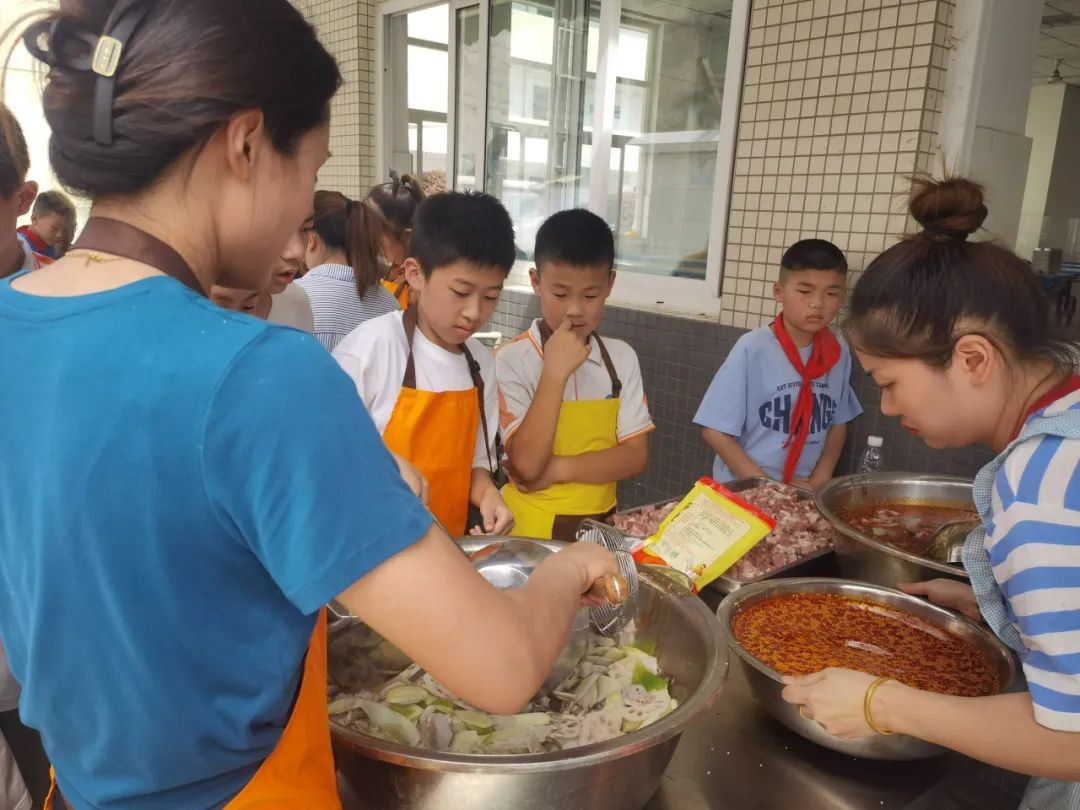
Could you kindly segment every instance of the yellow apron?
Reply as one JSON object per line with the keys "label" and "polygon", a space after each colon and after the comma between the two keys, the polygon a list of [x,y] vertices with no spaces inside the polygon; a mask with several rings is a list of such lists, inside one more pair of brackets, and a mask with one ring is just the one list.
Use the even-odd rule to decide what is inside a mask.
{"label": "yellow apron", "polygon": [[417,467],[429,483],[428,508],[452,536],[463,535],[467,527],[470,488],[478,424],[482,425],[486,445],[490,447],[484,403],[484,388],[479,366],[463,343],[462,350],[475,387],[467,390],[434,392],[417,389],[414,357],[412,347],[418,320],[418,308],[411,307],[401,316],[410,349],[401,388],[390,419],[383,432],[383,439],[388,448]]}
{"label": "yellow apron", "polygon": [[[515,535],[538,538],[571,541],[580,522],[585,518],[604,519],[615,510],[617,482],[594,484],[572,483],[555,484],[543,490],[527,493],[520,490],[511,482],[502,489],[503,499],[515,516]],[[612,397],[608,399],[565,402],[561,404],[553,446],[553,455],[570,456],[609,449],[617,445],[617,423],[620,405],[621,384],[609,354],[599,335],[593,333],[612,382]],[[544,344],[551,333],[541,321],[541,339]]]}

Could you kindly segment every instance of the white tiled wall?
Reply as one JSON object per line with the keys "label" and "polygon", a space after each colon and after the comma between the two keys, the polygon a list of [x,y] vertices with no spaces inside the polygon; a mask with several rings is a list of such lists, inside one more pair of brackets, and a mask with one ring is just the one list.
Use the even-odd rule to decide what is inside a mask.
{"label": "white tiled wall", "polygon": [[375,140],[374,123],[375,3],[364,0],[293,0],[294,4],[316,28],[319,38],[338,61],[343,77],[343,85],[334,101],[332,111],[331,149],[332,157],[319,174],[319,188],[340,191],[355,198],[363,196],[382,177],[374,165]]}
{"label": "white tiled wall", "polygon": [[755,0],[752,15],[724,273],[721,323],[752,329],[774,318],[776,307],[771,293],[784,249],[798,239],[815,236],[833,241],[847,253],[850,266],[857,272],[908,228],[903,199],[896,197],[908,187],[907,176],[933,168],[938,150],[936,141],[944,84],[944,68],[954,3],[950,0]]}

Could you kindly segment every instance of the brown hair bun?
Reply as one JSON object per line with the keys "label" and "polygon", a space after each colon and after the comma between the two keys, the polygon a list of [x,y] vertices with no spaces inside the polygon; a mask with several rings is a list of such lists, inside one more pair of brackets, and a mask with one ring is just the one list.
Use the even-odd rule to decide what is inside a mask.
{"label": "brown hair bun", "polygon": [[912,179],[912,189],[909,204],[910,213],[915,220],[922,225],[925,233],[932,237],[945,237],[963,240],[981,227],[987,216],[988,210],[984,202],[984,190],[982,185],[969,179],[957,177],[938,180],[928,177],[917,177]]}

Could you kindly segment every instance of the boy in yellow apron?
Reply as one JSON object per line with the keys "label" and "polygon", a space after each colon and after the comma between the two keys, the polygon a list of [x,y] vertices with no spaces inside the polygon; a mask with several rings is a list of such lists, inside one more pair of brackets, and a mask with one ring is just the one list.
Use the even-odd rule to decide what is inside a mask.
{"label": "boy in yellow apron", "polygon": [[614,240],[610,229],[601,218],[583,209],[560,212],[547,220],[537,234],[531,281],[540,302],[542,318],[495,356],[501,415],[511,482],[503,488],[503,497],[515,516],[515,535],[572,540],[582,518],[605,518],[616,509],[616,483],[644,472],[648,457],[648,433],[654,429],[644,394],[636,352],[622,340],[601,337],[596,330],[614,282]]}
{"label": "boy in yellow apron", "polygon": [[[493,361],[489,350],[471,337],[491,316],[515,256],[512,221],[503,206],[485,194],[448,193],[426,199],[418,209],[410,243],[410,255],[403,264],[407,287],[415,292],[414,306],[366,322],[343,339],[332,354],[352,379],[388,449],[415,465],[429,482],[429,508],[451,535],[508,533],[514,520],[493,481],[498,403]],[[481,524],[467,526],[469,505],[479,509]]]}

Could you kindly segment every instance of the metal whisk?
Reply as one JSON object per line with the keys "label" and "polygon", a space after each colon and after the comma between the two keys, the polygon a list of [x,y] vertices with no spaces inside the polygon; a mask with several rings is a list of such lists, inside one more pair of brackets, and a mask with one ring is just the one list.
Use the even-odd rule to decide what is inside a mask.
{"label": "metal whisk", "polygon": [[605,604],[590,608],[590,620],[593,627],[598,633],[609,637],[617,634],[636,614],[639,581],[637,568],[622,533],[613,527],[587,518],[581,524],[576,533],[576,539],[580,542],[594,543],[606,549],[615,556],[620,572],[627,585],[628,592],[625,600],[618,604]]}

